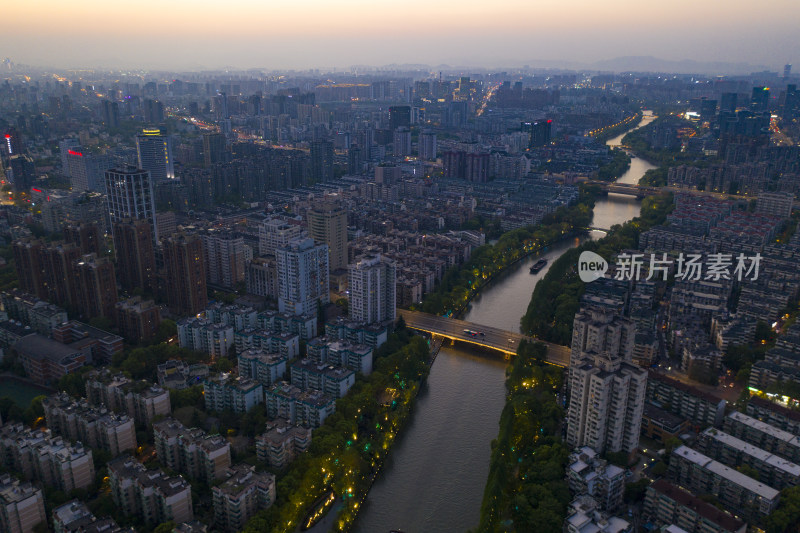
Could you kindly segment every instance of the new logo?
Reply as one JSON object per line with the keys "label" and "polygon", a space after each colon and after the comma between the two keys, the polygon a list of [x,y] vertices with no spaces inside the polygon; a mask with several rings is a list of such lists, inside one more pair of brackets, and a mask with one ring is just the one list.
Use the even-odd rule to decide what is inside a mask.
{"label": "new logo", "polygon": [[602,277],[608,271],[608,263],[604,258],[593,252],[589,251],[583,251],[579,257],[578,266],[578,271],[580,279],[584,282],[587,283],[594,281]]}

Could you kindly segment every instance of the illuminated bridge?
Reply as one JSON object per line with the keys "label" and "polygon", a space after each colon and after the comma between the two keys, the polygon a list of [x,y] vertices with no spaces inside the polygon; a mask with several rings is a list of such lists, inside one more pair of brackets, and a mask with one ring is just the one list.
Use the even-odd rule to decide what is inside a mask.
{"label": "illuminated bridge", "polygon": [[[451,340],[463,342],[502,352],[507,357],[516,354],[520,341],[524,339],[533,342],[540,342],[547,347],[547,363],[563,367],[568,366],[570,353],[569,347],[545,342],[516,333],[452,318],[444,317],[421,312],[398,309],[398,315],[402,316],[406,323],[407,327]],[[478,332],[475,336],[465,331]]]}
{"label": "illuminated bridge", "polygon": [[668,186],[664,187],[653,187],[630,184],[608,182],[593,180],[588,180],[584,183],[595,186],[607,192],[624,195],[635,196],[640,199],[653,195],[665,193],[677,193],[688,194],[694,196],[700,196],[713,197],[721,199],[742,199],[746,200],[752,198],[747,196],[727,193],[723,193],[711,191],[702,191]]}
{"label": "illuminated bridge", "polygon": [[585,183],[592,185],[597,186],[607,192],[625,195],[634,196],[641,199],[646,197],[664,192],[664,189],[653,187],[640,186],[631,184],[615,183],[600,181],[588,181]]}

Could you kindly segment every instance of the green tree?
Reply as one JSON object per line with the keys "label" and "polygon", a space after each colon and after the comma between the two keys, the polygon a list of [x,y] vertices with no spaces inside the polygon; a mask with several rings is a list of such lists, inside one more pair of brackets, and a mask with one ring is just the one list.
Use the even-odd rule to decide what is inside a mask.
{"label": "green tree", "polygon": [[669,437],[664,441],[665,447],[665,456],[669,457],[673,450],[683,445],[683,441],[679,438],[675,437]]}
{"label": "green tree", "polygon": [[23,421],[24,417],[23,412],[11,398],[5,395],[4,397],[0,398],[0,415],[4,422],[13,420],[14,421]]}
{"label": "green tree", "polygon": [[793,486],[785,489],[781,492],[779,504],[775,510],[766,517],[765,522],[765,527],[766,533],[798,533],[800,530],[800,486]]}
{"label": "green tree", "polygon": [[81,397],[85,395],[85,384],[86,380],[84,376],[86,373],[92,370],[92,368],[88,366],[83,366],[75,372],[66,374],[59,379],[56,385],[57,390],[65,392],[74,397]]}
{"label": "green tree", "polygon": [[194,407],[198,409],[203,409],[204,405],[203,385],[196,385],[179,390],[170,390],[170,403],[173,410],[179,409],[183,407]]}
{"label": "green tree", "polygon": [[666,473],[668,468],[666,463],[663,461],[658,461],[653,467],[651,471],[653,475],[658,477],[662,476]]}
{"label": "green tree", "polygon": [[24,419],[30,424],[34,424],[44,419],[44,409],[41,402],[47,397],[44,395],[40,395],[32,399],[30,404],[23,414]]}
{"label": "green tree", "polygon": [[629,461],[629,455],[625,452],[607,452],[606,455],[606,459],[611,463],[622,468],[627,468]]}
{"label": "green tree", "polygon": [[649,479],[643,478],[633,483],[627,483],[625,487],[624,499],[628,503],[636,503],[643,500],[646,492],[646,490],[650,483]]}
{"label": "green tree", "polygon": [[176,526],[176,523],[173,521],[168,521],[157,526],[153,531],[153,533],[171,533]]}
{"label": "green tree", "polygon": [[176,323],[172,320],[168,319],[163,319],[159,325],[158,329],[155,336],[153,340],[155,344],[163,343],[176,336],[177,334],[177,327]]}
{"label": "green tree", "polygon": [[110,318],[102,316],[97,316],[89,320],[89,325],[96,328],[106,331],[111,331],[114,327],[114,322]]}
{"label": "green tree", "polygon": [[760,478],[759,471],[747,464],[743,464],[736,467],[736,470],[745,475],[758,481]]}
{"label": "green tree", "polygon": [[233,369],[234,365],[231,359],[224,357],[219,357],[215,362],[212,369],[216,372],[229,372]]}

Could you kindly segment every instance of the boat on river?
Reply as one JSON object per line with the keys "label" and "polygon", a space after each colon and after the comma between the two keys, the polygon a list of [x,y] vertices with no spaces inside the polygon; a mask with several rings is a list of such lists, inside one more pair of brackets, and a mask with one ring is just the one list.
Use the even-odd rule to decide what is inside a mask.
{"label": "boat on river", "polygon": [[548,261],[547,259],[543,258],[541,258],[535,263],[530,267],[530,273],[534,274],[539,272],[542,268],[547,265]]}

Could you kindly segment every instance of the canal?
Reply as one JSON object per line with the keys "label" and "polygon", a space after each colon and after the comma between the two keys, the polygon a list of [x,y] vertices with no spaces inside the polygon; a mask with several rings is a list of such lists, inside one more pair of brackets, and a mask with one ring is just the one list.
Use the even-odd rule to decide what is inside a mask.
{"label": "canal", "polygon": [[[496,437],[500,416],[505,400],[504,382],[506,365],[497,357],[463,347],[444,346],[439,353],[425,386],[420,393],[409,425],[395,444],[383,471],[371,490],[356,524],[356,533],[387,533],[393,529],[411,533],[434,532],[463,532],[478,525],[483,491],[488,474],[492,440]],[[556,258],[585,239],[603,237],[603,232],[594,231],[588,236],[555,244],[541,254],[520,261],[488,286],[472,301],[464,320],[518,332],[520,319],[527,309],[535,283],[543,277]],[[612,194],[596,201],[592,226],[604,228],[623,223],[638,215],[641,202],[631,197]],[[622,183],[635,183],[653,165],[634,157],[630,169],[618,181]],[[531,274],[528,269],[541,257],[548,258],[548,265],[537,274]],[[644,125],[655,118],[647,112],[638,126]],[[609,145],[619,144],[621,136],[607,141]]]}

